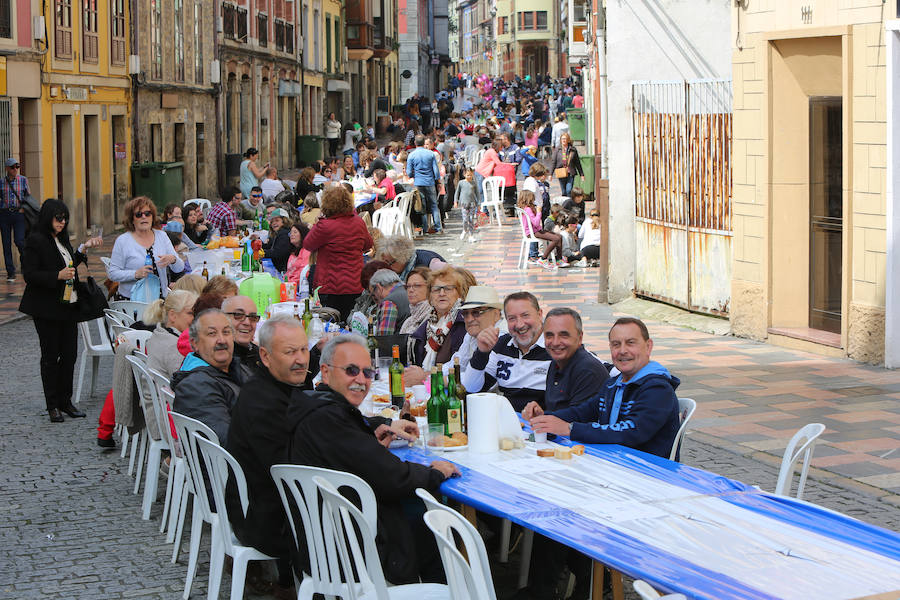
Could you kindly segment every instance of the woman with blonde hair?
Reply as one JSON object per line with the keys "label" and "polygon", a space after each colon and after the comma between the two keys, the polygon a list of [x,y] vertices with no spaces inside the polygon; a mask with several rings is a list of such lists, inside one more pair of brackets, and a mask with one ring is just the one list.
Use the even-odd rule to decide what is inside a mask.
{"label": "woman with blonde hair", "polygon": [[458,269],[448,266],[431,272],[427,282],[428,299],[432,309],[426,321],[410,335],[408,356],[411,362],[427,371],[436,364],[447,362],[462,344],[465,334],[465,322],[459,311],[461,303],[465,298],[469,287],[466,279]]}
{"label": "woman with blonde hair", "polygon": [[144,313],[143,318],[144,323],[156,325],[147,343],[148,366],[171,378],[172,374],[180,368],[183,357],[177,350],[178,337],[188,328],[193,320],[193,307],[198,297],[197,293],[186,290],[172,290],[165,300],[159,299],[149,304]]}
{"label": "woman with blonde hair", "polygon": [[199,295],[207,284],[207,281],[200,275],[195,273],[191,273],[185,275],[177,280],[171,287],[171,290],[184,290],[193,292]]}
{"label": "woman with blonde hair", "polygon": [[[579,153],[572,143],[572,139],[568,132],[565,132],[560,135],[559,145],[553,153],[552,164],[552,171],[559,181],[562,195],[570,197],[576,173],[583,177],[584,173],[581,164]],[[563,175],[563,169],[565,169],[565,175]]]}
{"label": "woman with blonde hair", "polygon": [[217,275],[209,279],[201,292],[201,296],[209,294],[215,294],[223,297],[223,299],[238,295],[239,289],[236,283],[225,275]]}
{"label": "woman with blonde hair", "polygon": [[600,244],[602,240],[602,224],[600,214],[597,209],[591,209],[589,216],[582,225],[580,233],[582,238],[580,246],[581,251],[585,259],[589,261],[590,266],[596,266],[598,262],[600,253]]}

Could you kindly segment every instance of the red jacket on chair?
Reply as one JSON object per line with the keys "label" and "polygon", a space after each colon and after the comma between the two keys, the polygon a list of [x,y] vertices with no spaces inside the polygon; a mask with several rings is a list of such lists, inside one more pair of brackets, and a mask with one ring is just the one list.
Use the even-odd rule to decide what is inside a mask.
{"label": "red jacket on chair", "polygon": [[342,214],[318,220],[303,241],[303,248],[311,252],[317,252],[315,276],[315,287],[321,286],[320,294],[358,294],[362,291],[360,276],[363,265],[363,253],[373,246],[373,241],[363,220],[355,214]]}

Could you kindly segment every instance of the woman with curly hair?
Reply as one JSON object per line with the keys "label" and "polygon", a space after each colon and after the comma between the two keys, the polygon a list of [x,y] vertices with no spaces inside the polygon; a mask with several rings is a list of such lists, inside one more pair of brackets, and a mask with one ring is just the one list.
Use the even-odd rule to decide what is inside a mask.
{"label": "woman with curly hair", "polygon": [[363,220],[355,213],[353,197],[342,185],[328,188],[323,194],[321,205],[321,217],[303,241],[303,248],[317,254],[313,288],[320,287],[319,296],[323,305],[338,310],[345,321],[362,289],[360,277],[363,266],[363,254],[374,244]]}

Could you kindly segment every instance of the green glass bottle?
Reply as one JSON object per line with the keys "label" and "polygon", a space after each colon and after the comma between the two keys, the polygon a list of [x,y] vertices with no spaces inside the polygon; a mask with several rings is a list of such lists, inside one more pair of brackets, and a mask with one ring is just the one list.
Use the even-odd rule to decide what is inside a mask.
{"label": "green glass bottle", "polygon": [[403,383],[403,377],[404,369],[399,357],[399,345],[393,345],[392,350],[392,361],[389,370],[391,401],[393,405],[399,408],[403,408],[405,401],[405,391]]}
{"label": "green glass bottle", "polygon": [[305,331],[308,336],[309,333],[309,325],[312,319],[312,313],[310,309],[310,301],[308,297],[305,300],[305,304],[304,311],[301,318],[302,323]]}
{"label": "green glass bottle", "polygon": [[447,425],[446,432],[448,436],[458,432],[463,432],[463,412],[462,405],[456,393],[455,373],[451,371],[448,376],[448,387],[445,395],[447,403]]}
{"label": "green glass bottle", "polygon": [[438,424],[444,425],[446,421],[442,393],[442,376],[435,366],[431,372],[431,393],[426,406],[427,417],[429,425]]}
{"label": "green glass bottle", "polygon": [[454,366],[453,371],[456,382],[455,394],[459,401],[461,406],[462,412],[461,424],[462,432],[467,434],[467,413],[466,398],[467,392],[461,381],[461,366],[459,356],[454,357]]}
{"label": "green glass bottle", "polygon": [[242,272],[250,272],[252,265],[252,253],[249,239],[247,240],[241,256],[241,268]]}

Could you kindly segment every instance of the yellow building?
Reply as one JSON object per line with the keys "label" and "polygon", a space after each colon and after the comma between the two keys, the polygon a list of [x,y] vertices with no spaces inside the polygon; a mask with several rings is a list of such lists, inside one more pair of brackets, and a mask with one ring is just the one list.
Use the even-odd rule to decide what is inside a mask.
{"label": "yellow building", "polygon": [[893,4],[870,0],[824,0],[814,3],[794,0],[736,3],[732,17],[734,102],[733,181],[734,248],[731,319],[735,334],[803,349],[876,363],[884,361],[887,244],[886,127],[888,107],[884,19],[895,17]]}
{"label": "yellow building", "polygon": [[129,26],[125,0],[80,3],[69,0],[50,0],[45,23],[47,44],[41,86],[41,101],[37,118],[38,127],[40,173],[37,178],[29,174],[35,195],[62,198],[69,206],[71,217],[70,229],[80,235],[91,225],[102,225],[108,231],[121,221],[121,208],[130,196],[130,176],[129,172],[131,140],[130,79],[128,73]]}

